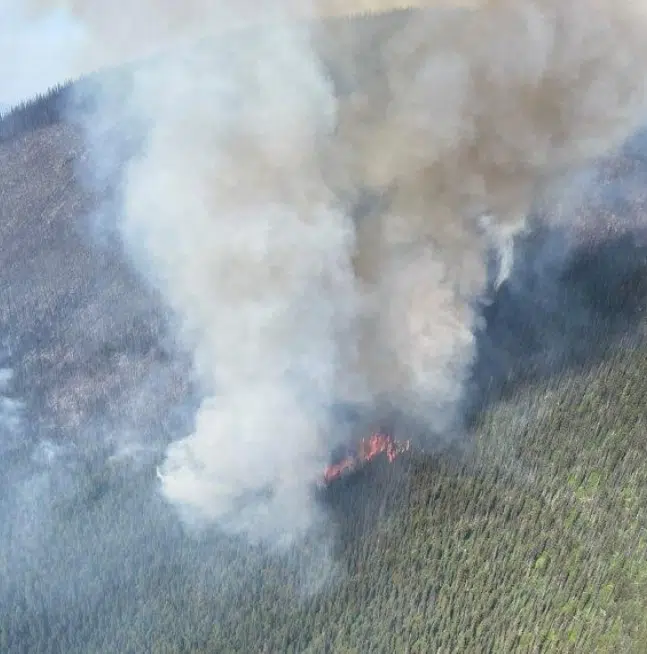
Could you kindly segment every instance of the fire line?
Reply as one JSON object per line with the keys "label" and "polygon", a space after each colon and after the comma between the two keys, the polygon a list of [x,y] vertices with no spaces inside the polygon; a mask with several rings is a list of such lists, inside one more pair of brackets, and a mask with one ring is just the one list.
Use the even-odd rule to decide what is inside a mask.
{"label": "fire line", "polygon": [[359,469],[381,454],[385,454],[390,464],[396,459],[398,455],[410,449],[410,441],[397,442],[389,435],[377,432],[368,437],[361,440],[355,453],[346,457],[338,463],[326,467],[324,471],[324,482],[328,484],[338,479]]}

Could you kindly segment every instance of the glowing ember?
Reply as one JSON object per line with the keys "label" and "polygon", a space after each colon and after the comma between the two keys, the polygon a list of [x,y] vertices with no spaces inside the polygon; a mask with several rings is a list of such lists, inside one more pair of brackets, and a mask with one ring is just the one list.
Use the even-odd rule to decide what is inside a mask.
{"label": "glowing ember", "polygon": [[329,483],[341,477],[358,469],[382,453],[385,453],[390,463],[393,462],[398,455],[410,449],[410,441],[398,443],[391,436],[380,433],[373,433],[372,435],[361,440],[355,454],[347,456],[340,462],[336,464],[327,466],[324,472],[324,479],[325,483]]}

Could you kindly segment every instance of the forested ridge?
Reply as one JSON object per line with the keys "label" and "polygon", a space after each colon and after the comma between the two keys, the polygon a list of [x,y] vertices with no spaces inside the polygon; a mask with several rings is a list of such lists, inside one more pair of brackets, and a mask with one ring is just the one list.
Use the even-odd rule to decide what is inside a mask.
{"label": "forested ridge", "polygon": [[[308,566],[317,564],[295,551],[281,559],[271,552],[219,537],[180,535],[174,522],[145,525],[149,538],[132,538],[143,506],[156,501],[137,477],[113,473],[103,464],[87,476],[87,487],[67,507],[61,499],[50,537],[51,554],[14,586],[2,609],[0,647],[7,652],[528,652],[644,652],[647,634],[644,616],[647,609],[647,467],[644,406],[647,344],[636,348],[617,345],[594,366],[526,386],[514,396],[488,409],[479,419],[469,452],[405,456],[392,465],[381,462],[328,490],[322,500],[330,512],[336,535],[329,582],[308,589]],[[95,569],[76,571],[78,600],[69,595],[69,564],[79,557]],[[43,603],[61,582],[61,604]],[[116,537],[140,549],[120,552]],[[86,602],[87,584],[96,584],[100,591]],[[129,571],[111,580],[115,564]]]}
{"label": "forested ridge", "polygon": [[[644,248],[621,238],[598,256],[585,257],[541,297],[552,304],[528,309],[531,282],[518,291],[521,304],[505,304],[506,286],[485,313],[492,328],[484,336],[474,383],[484,390],[467,434],[445,451],[413,451],[390,465],[381,460],[319,494],[324,533],[313,534],[307,544],[281,552],[211,531],[186,531],[159,494],[155,472],[163,446],[146,458],[123,462],[114,443],[69,441],[47,431],[44,418],[29,436],[39,445],[0,451],[0,652],[17,653],[256,653],[599,652],[647,652],[647,342],[644,317],[647,295],[647,255]],[[31,149],[39,150],[33,130],[60,122],[65,86],[9,114],[0,121],[0,142],[29,135]],[[43,318],[30,343],[25,336],[7,360],[23,387],[15,391],[16,398],[33,384],[33,369],[49,379],[62,373],[46,367],[51,343],[42,336],[49,320]],[[146,362],[155,357],[155,329],[143,336],[130,329],[122,340],[101,347],[94,372],[123,363],[120,352],[140,349]],[[186,432],[188,419],[171,413],[156,426],[156,446]],[[45,138],[64,140],[54,131]]]}
{"label": "forested ridge", "polygon": [[28,131],[56,124],[64,120],[66,116],[66,109],[70,100],[72,84],[67,83],[55,86],[44,93],[24,102],[0,115],[0,142],[12,139]]}

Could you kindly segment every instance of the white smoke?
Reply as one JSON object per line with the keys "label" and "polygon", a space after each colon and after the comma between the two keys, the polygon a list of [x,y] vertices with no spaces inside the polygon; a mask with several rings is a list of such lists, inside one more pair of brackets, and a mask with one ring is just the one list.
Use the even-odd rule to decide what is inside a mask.
{"label": "white smoke", "polygon": [[4,456],[21,447],[23,438],[22,429],[22,422],[23,404],[12,395],[12,386],[13,372],[10,368],[0,367],[0,454]]}
{"label": "white smoke", "polygon": [[[97,62],[166,51],[136,71],[130,109],[146,126],[145,151],[127,167],[119,226],[130,252],[178,318],[184,343],[191,349],[205,395],[193,433],[170,445],[161,472],[163,493],[191,519],[217,521],[258,534],[301,534],[315,517],[309,490],[326,460],[333,436],[332,405],[346,400],[399,409],[441,434],[459,427],[461,402],[473,357],[479,318],[475,303],[487,287],[487,250],[494,244],[502,251],[499,284],[510,270],[511,236],[521,228],[533,201],[561,175],[620,142],[637,125],[645,104],[647,21],[643,4],[624,0],[484,0],[469,10],[400,14],[360,27],[351,23],[335,27],[290,20],[295,8],[278,2],[253,5],[254,18],[269,24],[228,39],[192,40],[249,20],[249,6],[226,10],[217,2],[71,3],[93,37]],[[352,216],[353,203],[369,192],[381,198],[380,206],[359,220]],[[336,89],[321,60],[344,82]],[[300,16],[316,13],[316,6],[298,7]]]}

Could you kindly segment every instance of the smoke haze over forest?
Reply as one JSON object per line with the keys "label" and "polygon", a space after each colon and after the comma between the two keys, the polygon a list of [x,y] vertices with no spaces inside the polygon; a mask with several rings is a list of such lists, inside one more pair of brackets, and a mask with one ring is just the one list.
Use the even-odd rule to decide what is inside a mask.
{"label": "smoke haze over forest", "polygon": [[[67,9],[86,33],[81,57],[93,67],[157,54],[132,72],[126,85],[118,78],[98,84],[94,114],[82,118],[86,141],[92,147],[82,172],[87,179],[119,179],[120,201],[98,230],[115,229],[128,254],[171,312],[182,347],[190,353],[202,397],[193,432],[171,443],[160,472],[163,493],[191,522],[221,520],[235,528],[281,537],[301,533],[318,520],[311,488],[336,443],[353,437],[335,420],[334,406],[355,403],[366,421],[392,420],[396,414],[424,427],[433,442],[460,431],[484,300],[488,300],[488,261],[492,250],[498,259],[494,284],[503,283],[512,268],[512,236],[524,229],[525,216],[564,175],[621,143],[640,122],[645,96],[645,17],[640,6],[603,2],[485,2],[477,8],[402,15],[391,26],[353,32],[352,26],[333,42],[313,22],[294,19],[296,7],[275,2],[254,9],[261,23],[264,16],[269,28],[255,33],[197,42],[196,39],[245,22],[250,12],[218,3],[139,2],[132,17],[133,7],[91,2],[30,2],[27,12],[38,19],[49,11]],[[136,154],[115,152],[110,135],[143,144]],[[378,209],[357,214],[364,197],[380,198]],[[379,72],[363,66],[362,56],[382,62]],[[299,17],[315,13],[316,6],[298,6]]]}
{"label": "smoke haze over forest", "polygon": [[[341,501],[323,501],[317,485],[333,452],[380,426],[414,442],[413,456],[440,456],[448,445],[471,452],[472,418],[486,388],[582,362],[613,343],[638,338],[638,303],[623,291],[644,261],[642,140],[638,134],[618,157],[604,160],[646,123],[647,12],[641,3],[581,0],[484,0],[464,8],[322,20],[318,3],[241,3],[149,1],[0,2],[0,41],[7,49],[0,65],[0,104],[10,105],[54,82],[99,70],[58,93],[8,115],[0,125],[0,265],[4,275],[0,305],[0,541],[5,544],[0,573],[10,580],[0,592],[0,609],[22,626],[36,614],[67,621],[70,633],[91,634],[84,610],[114,615],[102,605],[114,585],[162,623],[165,608],[145,604],[157,582],[178,575],[178,587],[194,589],[188,603],[217,595],[218,612],[259,578],[302,599],[340,582]],[[103,651],[128,651],[124,634],[106,632]],[[23,37],[27,24],[47,34],[75,33],[75,39]],[[289,563],[268,582],[268,556]],[[605,283],[618,310],[599,309]],[[512,477],[532,488],[532,463]],[[228,578],[226,566],[251,570],[245,581]],[[490,473],[494,452],[473,465]],[[572,263],[583,249],[596,263]],[[376,521],[389,514],[377,498]],[[20,640],[14,627],[0,636]]]}

